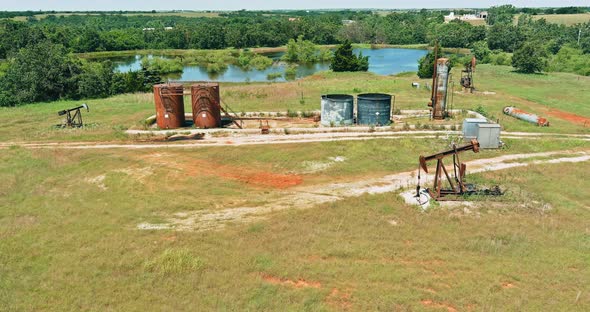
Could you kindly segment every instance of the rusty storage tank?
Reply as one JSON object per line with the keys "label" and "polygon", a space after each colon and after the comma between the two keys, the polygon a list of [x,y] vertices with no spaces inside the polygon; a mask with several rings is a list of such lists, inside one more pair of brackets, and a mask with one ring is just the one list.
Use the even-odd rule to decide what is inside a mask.
{"label": "rusty storage tank", "polygon": [[347,126],[353,124],[354,97],[352,95],[338,94],[330,94],[321,96],[321,124],[324,126]]}
{"label": "rusty storage tank", "polygon": [[219,84],[217,83],[201,83],[192,85],[191,89],[192,99],[192,113],[194,124],[197,128],[207,129],[205,128],[216,128],[221,127],[221,108]]}
{"label": "rusty storage tank", "polygon": [[363,125],[368,125],[383,126],[391,124],[391,104],[392,96],[388,94],[375,93],[359,94],[357,100],[357,116],[358,124]]}
{"label": "rusty storage tank", "polygon": [[164,129],[170,129],[179,128],[183,126],[185,120],[184,107],[183,88],[182,84],[172,83],[168,84],[158,84],[153,86],[156,110],[156,121],[159,128]]}

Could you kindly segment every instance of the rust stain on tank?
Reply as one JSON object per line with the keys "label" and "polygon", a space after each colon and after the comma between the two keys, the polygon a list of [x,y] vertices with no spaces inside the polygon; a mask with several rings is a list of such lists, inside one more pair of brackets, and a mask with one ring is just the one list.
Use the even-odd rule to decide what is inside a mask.
{"label": "rust stain on tank", "polygon": [[192,102],[192,114],[194,123],[197,128],[217,128],[221,126],[221,107],[219,85],[218,83],[200,83],[191,86]]}
{"label": "rust stain on tank", "polygon": [[179,128],[183,126],[185,120],[184,109],[183,88],[182,84],[172,83],[170,84],[162,84],[154,85],[154,94],[156,110],[156,121],[159,128],[164,129],[170,129]]}

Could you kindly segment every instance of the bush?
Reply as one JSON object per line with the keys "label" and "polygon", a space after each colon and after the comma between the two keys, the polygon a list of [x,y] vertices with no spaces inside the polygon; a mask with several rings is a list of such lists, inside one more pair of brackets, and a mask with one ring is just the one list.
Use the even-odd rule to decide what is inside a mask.
{"label": "bush", "polygon": [[296,79],[297,73],[297,66],[290,66],[285,70],[285,74],[284,75],[286,80],[292,80]]}
{"label": "bush", "polygon": [[172,59],[168,59],[157,57],[150,58],[145,56],[141,61],[141,65],[143,69],[160,73],[160,74],[177,73],[183,72],[183,65],[181,61],[176,58]]}
{"label": "bush", "polygon": [[207,72],[210,73],[219,73],[227,69],[228,65],[224,63],[211,63],[207,65]]}
{"label": "bush", "polygon": [[489,55],[488,59],[490,64],[494,65],[498,65],[511,66],[512,62],[512,56],[508,53],[500,51],[494,51]]}
{"label": "bush", "polygon": [[531,42],[526,42],[523,46],[515,51],[512,60],[512,66],[518,71],[524,73],[530,73],[541,72],[545,68],[547,63],[545,57],[545,53],[544,49],[539,49],[539,43]]}
{"label": "bush", "polygon": [[267,80],[268,80],[272,81],[282,77],[283,75],[282,73],[278,72],[273,72],[268,74],[267,75]]}
{"label": "bush", "polygon": [[590,76],[590,54],[583,54],[582,50],[572,45],[566,45],[561,48],[558,53],[550,58],[548,63],[547,70],[552,71],[569,72],[579,74],[579,75]]}
{"label": "bush", "polygon": [[490,61],[489,57],[492,52],[489,48],[487,42],[485,41],[480,41],[473,43],[471,46],[471,50],[472,54],[476,57],[477,61],[482,64],[489,63]]}

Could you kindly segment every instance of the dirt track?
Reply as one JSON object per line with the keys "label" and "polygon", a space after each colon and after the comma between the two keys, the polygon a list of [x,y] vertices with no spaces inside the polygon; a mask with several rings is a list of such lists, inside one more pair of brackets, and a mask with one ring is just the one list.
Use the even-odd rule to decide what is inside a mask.
{"label": "dirt track", "polygon": [[[415,171],[387,175],[381,178],[345,183],[332,183],[324,185],[316,185],[308,187],[297,187],[284,192],[281,197],[270,201],[263,205],[255,207],[238,207],[220,210],[204,210],[178,213],[168,216],[159,216],[165,219],[166,223],[159,224],[141,223],[137,225],[137,229],[148,230],[206,231],[223,228],[230,222],[248,222],[261,219],[276,211],[291,209],[307,209],[319,205],[365,194],[376,194],[397,191],[415,186],[416,182]],[[582,162],[590,160],[590,150],[581,152],[567,151],[506,155],[494,158],[475,160],[467,163],[469,173],[498,170],[539,164],[549,164],[567,162]],[[535,157],[552,157],[556,157],[548,160],[526,160]],[[423,184],[432,180],[432,176],[428,175],[422,178]],[[557,157],[557,155],[572,155],[567,157]]]}
{"label": "dirt track", "polygon": [[[193,148],[219,146],[237,146],[271,144],[285,144],[342,141],[357,141],[377,139],[397,139],[410,138],[417,139],[438,137],[442,138],[461,135],[461,131],[404,131],[402,132],[377,132],[373,133],[359,132],[314,133],[283,135],[259,135],[216,137],[207,136],[203,139],[171,143],[140,143],[134,142],[130,143],[76,142],[12,142],[0,143],[0,148],[8,148],[13,146],[36,149],[114,149],[118,148],[129,149]],[[590,135],[578,134],[525,133],[521,132],[502,132],[502,138],[517,139],[524,139],[551,138],[557,140],[568,140],[573,139],[590,141]]]}

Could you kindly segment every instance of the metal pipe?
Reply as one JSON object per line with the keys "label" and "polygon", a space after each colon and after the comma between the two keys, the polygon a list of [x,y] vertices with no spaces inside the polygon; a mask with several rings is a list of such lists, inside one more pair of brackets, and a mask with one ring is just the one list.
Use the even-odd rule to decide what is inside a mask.
{"label": "metal pipe", "polygon": [[505,107],[503,110],[504,113],[513,117],[532,123],[536,124],[539,126],[549,126],[549,122],[546,118],[540,117],[536,115],[522,110],[514,107]]}

